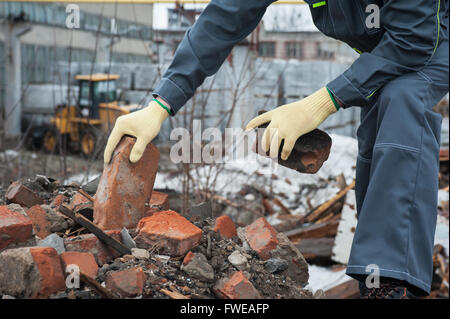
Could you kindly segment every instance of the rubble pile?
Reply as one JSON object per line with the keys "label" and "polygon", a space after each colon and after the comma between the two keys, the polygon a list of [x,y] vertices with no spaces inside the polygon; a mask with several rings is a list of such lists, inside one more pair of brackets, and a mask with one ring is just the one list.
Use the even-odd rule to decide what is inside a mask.
{"label": "rubble pile", "polygon": [[[124,138],[119,146],[111,163],[105,166],[98,188],[91,184],[81,186],[65,185],[44,176],[37,176],[34,180],[16,181],[10,185],[5,195],[6,204],[0,206],[0,296],[7,298],[169,298],[177,299],[194,298],[314,298],[313,294],[304,288],[308,282],[308,265],[300,252],[284,234],[275,230],[263,217],[244,227],[237,227],[229,216],[202,219],[185,217],[170,208],[167,194],[152,190],[159,155],[157,149],[150,145],[148,149],[152,170],[147,167],[132,166],[128,161],[120,161],[121,152],[128,153],[135,140]],[[107,218],[99,214],[113,197],[118,204],[108,209]],[[120,185],[112,185],[112,181],[118,179]],[[116,196],[121,196],[127,200],[119,201]]]}

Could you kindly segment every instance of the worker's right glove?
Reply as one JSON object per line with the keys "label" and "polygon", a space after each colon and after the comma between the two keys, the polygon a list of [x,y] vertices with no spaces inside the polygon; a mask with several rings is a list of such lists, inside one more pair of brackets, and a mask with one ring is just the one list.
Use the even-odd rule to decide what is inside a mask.
{"label": "worker's right glove", "polygon": [[130,135],[136,138],[136,142],[133,147],[130,153],[130,161],[133,163],[137,162],[142,156],[148,143],[150,143],[156,136],[159,132],[163,121],[169,116],[169,112],[160,104],[157,101],[153,100],[147,107],[141,110],[124,115],[117,118],[115,125],[108,139],[104,154],[104,161],[106,164],[110,162],[112,154],[114,150],[120,141],[123,135]]}

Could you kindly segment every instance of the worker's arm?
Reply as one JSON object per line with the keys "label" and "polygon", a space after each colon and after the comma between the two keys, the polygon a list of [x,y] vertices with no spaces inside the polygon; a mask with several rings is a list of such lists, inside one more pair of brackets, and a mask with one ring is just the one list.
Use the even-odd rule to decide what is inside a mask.
{"label": "worker's arm", "polygon": [[370,52],[365,52],[341,75],[331,82],[327,86],[342,104],[344,108],[354,105],[363,106],[367,105],[374,96],[377,91],[390,81],[399,76],[419,69],[428,63],[433,55],[442,37],[441,24],[449,1],[439,0],[386,0],[380,11],[380,25],[385,31],[383,36],[378,45]]}
{"label": "worker's arm", "polygon": [[228,55],[235,44],[242,40],[254,30],[264,14],[266,9],[274,0],[212,0],[202,13],[191,29],[189,29],[176,51],[174,58],[169,68],[164,75],[162,80],[153,93],[155,99],[145,109],[119,117],[109,137],[104,153],[104,162],[109,163],[115,148],[120,141],[123,135],[130,135],[136,137],[136,142],[130,153],[130,161],[134,163],[141,158],[147,144],[151,142],[159,132],[162,124],[169,115],[174,115],[193,95],[197,87],[201,85],[206,77],[215,74]]}
{"label": "worker's arm", "polygon": [[263,16],[267,7],[276,0],[212,0],[199,17],[193,26],[187,32],[177,49],[173,61],[153,93],[154,96],[159,96],[171,106],[174,114],[192,97],[195,91],[203,82],[206,77],[215,74],[231,51],[234,45],[247,37],[256,27]]}

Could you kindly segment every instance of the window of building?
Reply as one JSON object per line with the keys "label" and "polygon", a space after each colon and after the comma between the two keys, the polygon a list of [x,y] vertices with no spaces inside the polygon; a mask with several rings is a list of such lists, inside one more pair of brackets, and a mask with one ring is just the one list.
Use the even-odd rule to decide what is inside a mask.
{"label": "window of building", "polygon": [[258,48],[258,55],[262,57],[275,57],[275,42],[260,42]]}
{"label": "window of building", "polygon": [[327,49],[322,47],[320,43],[317,43],[317,58],[322,59],[331,60],[329,59],[334,59],[335,55],[336,54],[332,51],[328,50]]}
{"label": "window of building", "polygon": [[285,53],[287,58],[303,58],[303,43],[301,42],[286,42],[286,51]]}

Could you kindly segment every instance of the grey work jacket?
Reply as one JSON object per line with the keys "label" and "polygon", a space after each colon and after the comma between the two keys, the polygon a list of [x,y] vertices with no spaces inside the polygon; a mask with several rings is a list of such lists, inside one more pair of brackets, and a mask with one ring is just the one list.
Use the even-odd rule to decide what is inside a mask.
{"label": "grey work jacket", "polygon": [[[448,14],[449,0],[305,0],[309,7],[316,27],[327,36],[343,41],[360,53],[359,58],[342,74],[326,85],[346,107],[367,105],[381,87],[393,79],[406,73],[418,70],[429,62],[439,44],[448,38]],[[171,105],[174,114],[192,97],[197,87],[201,85],[206,77],[215,74],[231,51],[234,45],[247,37],[256,27],[273,0],[212,0],[204,10],[195,23],[186,33],[184,38],[176,50],[173,61],[153,93],[154,97],[159,95]],[[376,20],[374,5],[379,9],[379,25]]]}

